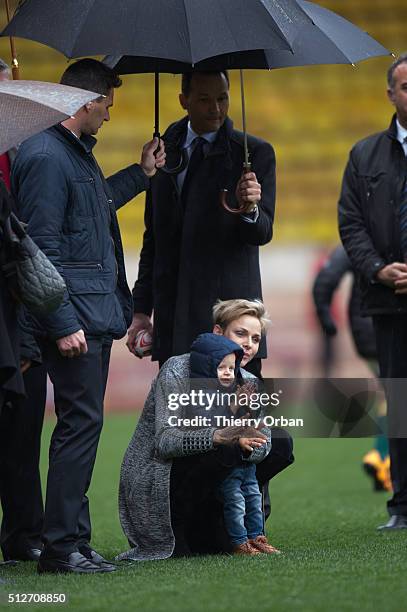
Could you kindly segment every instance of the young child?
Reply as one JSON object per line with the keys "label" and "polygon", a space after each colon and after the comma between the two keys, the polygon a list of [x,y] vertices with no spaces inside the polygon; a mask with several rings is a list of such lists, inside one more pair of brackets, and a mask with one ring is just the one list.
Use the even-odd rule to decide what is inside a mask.
{"label": "young child", "polygon": [[[268,439],[252,436],[239,438],[237,460],[218,488],[223,504],[225,526],[230,538],[234,554],[247,555],[256,555],[261,553],[274,554],[280,552],[268,543],[264,533],[264,519],[262,509],[262,498],[256,477],[256,465],[266,457],[271,448],[271,434],[269,429],[263,425],[260,431]],[[237,397],[245,394],[250,398],[255,378],[246,373],[250,377],[246,385],[239,366],[244,352],[237,344],[221,335],[206,333],[199,336],[191,346],[190,359],[191,379],[201,379],[199,384],[215,393],[219,401],[209,411],[210,417],[219,416],[241,418],[248,415],[248,406],[229,405],[229,402],[222,401],[227,394],[236,393]]]}

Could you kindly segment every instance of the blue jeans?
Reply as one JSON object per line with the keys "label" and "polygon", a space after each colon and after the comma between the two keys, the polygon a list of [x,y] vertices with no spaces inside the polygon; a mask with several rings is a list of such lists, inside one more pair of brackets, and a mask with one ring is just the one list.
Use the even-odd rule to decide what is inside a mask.
{"label": "blue jeans", "polygon": [[256,476],[256,465],[248,463],[247,464],[233,468],[228,475],[219,486],[219,491],[222,498],[225,526],[231,540],[233,546],[239,545],[262,534],[263,534],[263,523],[262,500]]}

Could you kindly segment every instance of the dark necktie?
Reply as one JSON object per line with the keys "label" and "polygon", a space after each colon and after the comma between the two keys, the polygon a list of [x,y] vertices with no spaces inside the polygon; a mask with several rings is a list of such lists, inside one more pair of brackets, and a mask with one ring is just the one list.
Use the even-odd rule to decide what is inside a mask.
{"label": "dark necktie", "polygon": [[207,141],[203,138],[199,136],[194,139],[192,143],[193,149],[189,161],[182,189],[182,200],[184,208],[186,204],[188,193],[190,186],[192,178],[193,177],[204,158],[204,152],[203,148]]}
{"label": "dark necktie", "polygon": [[407,178],[406,178],[401,196],[401,200],[399,212],[400,230],[400,237],[402,257],[404,262],[407,262]]}

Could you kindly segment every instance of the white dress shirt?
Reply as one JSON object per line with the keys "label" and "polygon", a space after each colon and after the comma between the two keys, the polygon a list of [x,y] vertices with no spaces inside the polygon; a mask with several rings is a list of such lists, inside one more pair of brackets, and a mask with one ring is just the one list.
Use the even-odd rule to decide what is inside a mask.
{"label": "white dress shirt", "polygon": [[398,119],[396,119],[397,129],[397,140],[402,144],[404,151],[404,152],[407,157],[407,129],[403,127],[400,123]]}

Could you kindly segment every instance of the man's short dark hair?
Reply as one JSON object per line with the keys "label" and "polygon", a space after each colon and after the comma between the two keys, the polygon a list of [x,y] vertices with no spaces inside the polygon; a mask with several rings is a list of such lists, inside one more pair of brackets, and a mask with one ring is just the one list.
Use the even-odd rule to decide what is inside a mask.
{"label": "man's short dark hair", "polygon": [[223,75],[227,82],[229,89],[230,83],[229,77],[227,69],[222,71],[214,71],[190,72],[182,74],[181,91],[187,98],[190,94],[191,90],[191,81],[194,74],[213,75]]}
{"label": "man's short dark hair", "polygon": [[90,58],[79,60],[68,67],[63,74],[60,81],[61,84],[93,91],[102,95],[107,95],[111,89],[121,87],[122,81],[116,72],[101,62]]}
{"label": "man's short dark hair", "polygon": [[407,65],[407,53],[404,53],[398,57],[392,64],[389,68],[387,74],[387,81],[389,89],[394,89],[395,85],[394,73],[397,67],[402,64],[406,63]]}
{"label": "man's short dark hair", "polygon": [[0,72],[10,71],[10,69],[9,65],[0,58]]}

